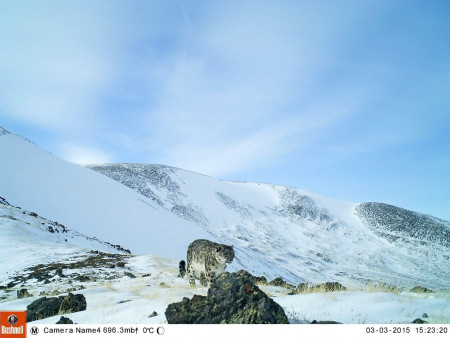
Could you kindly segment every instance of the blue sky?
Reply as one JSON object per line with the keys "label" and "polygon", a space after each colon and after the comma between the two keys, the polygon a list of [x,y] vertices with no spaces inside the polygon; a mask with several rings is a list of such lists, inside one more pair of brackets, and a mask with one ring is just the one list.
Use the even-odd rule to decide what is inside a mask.
{"label": "blue sky", "polygon": [[257,181],[298,187],[341,200],[385,202],[450,220],[450,23],[450,3],[445,1],[120,1],[0,1],[0,125],[28,138],[57,156],[76,163],[130,162],[167,164],[224,179]]}

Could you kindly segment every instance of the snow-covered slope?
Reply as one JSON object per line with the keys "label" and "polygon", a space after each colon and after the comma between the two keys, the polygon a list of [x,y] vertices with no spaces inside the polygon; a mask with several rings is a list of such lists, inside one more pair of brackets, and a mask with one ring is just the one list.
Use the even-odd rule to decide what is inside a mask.
{"label": "snow-covered slope", "polygon": [[127,254],[130,252],[119,245],[106,242],[82,234],[69,228],[62,224],[44,218],[35,213],[10,205],[4,198],[0,197],[0,238],[2,238],[2,245],[0,251],[1,258],[10,258],[4,260],[0,266],[0,275],[4,277],[13,272],[22,270],[33,265],[48,263],[55,261],[64,261],[70,256],[75,256],[82,252],[86,252],[92,250],[98,250],[108,253],[114,253]]}
{"label": "snow-covered slope", "polygon": [[89,169],[64,161],[39,148],[34,144],[0,127],[0,195],[13,205],[35,212],[45,218],[59,222],[70,228],[93,237],[100,238],[105,241],[122,245],[134,253],[154,253],[165,256],[183,256],[185,240],[193,240],[204,234],[204,230],[168,212],[149,199],[121,184]]}
{"label": "snow-covered slope", "polygon": [[[360,204],[337,201],[295,188],[256,183],[223,181],[180,169],[159,165],[117,164],[83,167],[60,160],[27,140],[0,128],[0,195],[12,204],[35,212],[45,218],[62,223],[68,228],[124,247],[138,254],[153,254],[178,260],[185,258],[187,247],[195,238],[208,238],[218,242],[234,245],[236,257],[228,270],[245,269],[255,275],[264,275],[270,280],[280,276],[292,284],[307,281],[312,282],[337,281],[347,286],[371,283],[394,285],[406,287],[420,285],[433,289],[449,289],[449,264],[450,250],[448,242],[449,223],[396,208],[390,209],[378,204]],[[410,229],[403,222],[411,220]]]}
{"label": "snow-covered slope", "polygon": [[395,207],[377,203],[356,204],[334,200],[298,189],[259,183],[221,181],[202,175],[176,168],[160,165],[130,164],[109,164],[105,165],[92,165],[88,167],[114,179],[150,198],[163,208],[177,216],[201,225],[219,241],[234,245],[237,255],[232,267],[237,269],[242,267],[254,274],[263,274],[270,279],[280,276],[295,284],[302,281],[321,282],[328,280],[336,280],[346,284],[384,283],[394,285],[425,285],[431,288],[449,289],[450,223]]}

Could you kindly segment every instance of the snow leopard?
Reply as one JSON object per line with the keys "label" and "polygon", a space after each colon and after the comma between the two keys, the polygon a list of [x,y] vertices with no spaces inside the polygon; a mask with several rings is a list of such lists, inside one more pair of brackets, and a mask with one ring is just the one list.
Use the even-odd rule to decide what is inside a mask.
{"label": "snow leopard", "polygon": [[198,277],[202,286],[207,286],[207,284],[211,285],[219,274],[225,271],[226,265],[234,259],[235,254],[232,246],[217,243],[204,239],[198,239],[191,243],[188,248],[187,255],[187,273],[189,280],[191,286],[195,286],[195,278]]}

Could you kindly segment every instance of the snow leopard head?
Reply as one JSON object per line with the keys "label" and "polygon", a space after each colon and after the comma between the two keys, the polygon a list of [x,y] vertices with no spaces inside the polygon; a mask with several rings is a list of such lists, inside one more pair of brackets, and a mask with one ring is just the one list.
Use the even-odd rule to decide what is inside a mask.
{"label": "snow leopard head", "polygon": [[234,252],[233,246],[222,245],[216,249],[215,256],[216,260],[224,264],[229,263],[233,260],[235,255]]}

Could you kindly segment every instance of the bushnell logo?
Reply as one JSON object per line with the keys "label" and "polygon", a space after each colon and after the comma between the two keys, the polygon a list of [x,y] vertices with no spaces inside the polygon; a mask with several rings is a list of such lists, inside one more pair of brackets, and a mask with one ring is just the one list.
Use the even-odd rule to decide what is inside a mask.
{"label": "bushnell logo", "polygon": [[0,311],[0,334],[1,338],[19,338],[26,337],[26,311]]}

